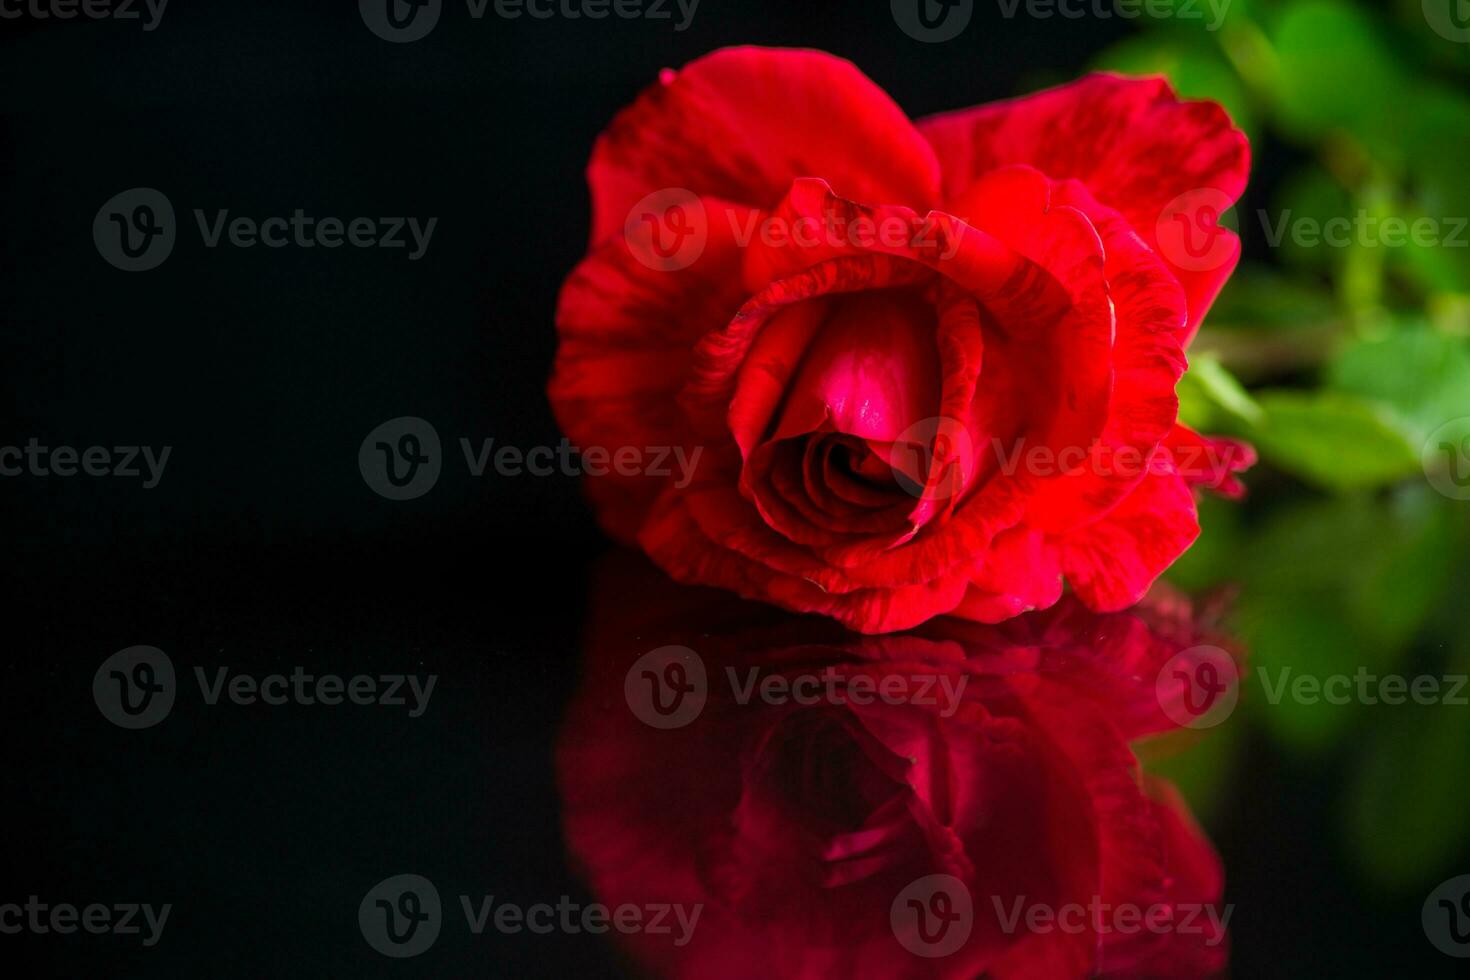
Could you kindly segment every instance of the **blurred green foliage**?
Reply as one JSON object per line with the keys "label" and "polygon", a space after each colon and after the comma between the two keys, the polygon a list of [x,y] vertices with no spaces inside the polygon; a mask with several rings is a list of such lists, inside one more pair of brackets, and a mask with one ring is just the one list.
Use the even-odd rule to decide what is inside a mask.
{"label": "blurred green foliage", "polygon": [[[1333,806],[1342,816],[1340,843],[1371,886],[1412,890],[1434,884],[1465,851],[1470,805],[1470,706],[1373,703],[1358,696],[1346,705],[1279,695],[1282,676],[1442,675],[1470,672],[1470,640],[1463,615],[1470,597],[1470,503],[1438,491],[1430,477],[1443,445],[1470,447],[1470,217],[1470,42],[1456,42],[1431,26],[1425,7],[1458,0],[1403,0],[1372,7],[1342,0],[1232,0],[1218,30],[1207,29],[1212,18],[1145,18],[1138,33],[1102,54],[1094,67],[1167,76],[1182,95],[1221,102],[1251,138],[1256,172],[1231,224],[1243,234],[1245,257],[1193,346],[1190,370],[1180,386],[1181,416],[1191,426],[1252,441],[1262,456],[1246,502],[1204,501],[1201,540],[1169,573],[1173,583],[1199,595],[1224,590],[1233,597],[1230,624],[1250,658],[1241,709],[1226,727],[1245,727],[1254,737],[1207,738],[1158,765],[1205,810],[1231,805],[1222,783],[1249,763],[1230,757],[1259,736],[1302,765],[1330,765],[1350,774]],[[1302,222],[1358,221],[1335,243],[1292,234]],[[1386,241],[1390,227],[1412,228],[1417,220],[1428,234]]]}

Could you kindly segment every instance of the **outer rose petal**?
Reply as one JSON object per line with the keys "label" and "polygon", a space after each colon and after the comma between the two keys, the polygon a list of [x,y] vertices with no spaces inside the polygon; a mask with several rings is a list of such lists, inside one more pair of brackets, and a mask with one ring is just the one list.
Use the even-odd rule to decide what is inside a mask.
{"label": "outer rose petal", "polygon": [[651,191],[677,187],[751,206],[774,206],[796,177],[821,176],[843,195],[856,200],[930,206],[937,200],[939,173],[933,151],[887,94],[848,61],[817,51],[740,47],[718,50],[677,71],[668,70],[632,106],[620,113],[598,140],[588,170],[594,209],[592,240],[596,244],[620,230],[632,206]]}
{"label": "outer rose petal", "polygon": [[1138,602],[1161,573],[1191,545],[1199,533],[1195,501],[1186,479],[1173,472],[1149,472],[1133,491],[1102,519],[1054,539],[1068,583],[1090,609],[1103,612],[1117,611]]}
{"label": "outer rose petal", "polygon": [[1062,595],[1062,573],[1056,549],[1048,545],[1040,531],[1020,526],[997,536],[972,575],[972,587],[956,611],[958,615],[984,623],[997,623],[1031,610],[1051,608]]}
{"label": "outer rose petal", "polygon": [[1187,301],[1176,279],[1117,212],[1098,203],[1079,182],[1069,181],[1055,187],[1056,199],[1076,207],[1089,217],[1103,240],[1110,294],[1114,302],[1116,326],[1110,355],[1114,382],[1106,426],[1091,451],[1089,461],[1066,479],[1048,482],[1031,510],[1030,523],[1054,532],[1082,524],[1107,510],[1139,483],[1161,440],[1172,430],[1179,409],[1175,388],[1186,366],[1184,352]]}
{"label": "outer rose petal", "polygon": [[[745,298],[738,283],[740,252],[723,213],[731,206],[707,200],[710,215],[708,242],[698,260],[684,270],[660,271],[639,261],[621,237],[594,249],[569,276],[560,293],[556,320],[561,341],[547,392],[562,432],[578,447],[670,446],[694,447],[676,397],[690,369],[693,346],[702,335],[723,326]],[[619,540],[631,541],[661,486],[657,479],[613,473],[583,480],[602,524]]]}
{"label": "outer rose petal", "polygon": [[[1180,101],[1163,78],[1131,79],[1111,74],[1098,74],[1039,93],[921,119],[917,126],[934,147],[942,166],[945,198],[957,197],[984,172],[1009,164],[1030,164],[1055,179],[1075,178],[1083,182],[1098,200],[1122,213],[1149,245],[1157,250],[1156,228],[1168,205],[1182,194],[1208,189],[1233,203],[1243,191],[1249,167],[1249,142],[1216,103]],[[1190,333],[1196,328],[1238,259],[1238,240],[1231,251],[1206,270],[1191,269],[1164,255],[1188,295]]]}
{"label": "outer rose petal", "polygon": [[[963,596],[967,584],[962,577],[951,577],[917,585],[855,590],[830,594],[810,579],[762,563],[774,559],[760,550],[794,547],[762,523],[747,502],[732,491],[663,495],[639,534],[639,543],[648,555],[677,581],[691,584],[710,585],[796,611],[829,615],[850,629],[867,633],[885,633],[908,628],[952,610]],[[748,536],[745,553],[712,540],[690,513],[690,507],[704,504],[707,520],[721,513],[730,524],[728,534]]]}
{"label": "outer rose petal", "polygon": [[1202,436],[1182,424],[1177,423],[1162,445],[1170,454],[1175,468],[1193,485],[1198,485],[1232,499],[1244,496],[1245,488],[1235,474],[1250,468],[1256,461],[1256,451],[1248,444],[1231,438]]}
{"label": "outer rose petal", "polygon": [[[994,236],[1051,273],[1071,291],[1074,310],[1072,321],[1060,330],[1050,349],[1044,351],[1050,364],[1013,364],[1000,381],[1017,385],[1021,398],[1041,388],[1049,404],[1033,407],[1027,414],[1033,418],[1052,412],[1056,417],[1044,442],[1055,450],[1084,446],[1098,436],[1104,425],[1114,384],[1111,352],[1116,326],[1109,285],[1091,289],[1100,271],[1106,280],[1108,254],[1098,229],[1086,212],[1053,195],[1049,179],[1032,167],[1009,167],[989,173],[970,186],[964,195],[949,203],[957,217]],[[998,394],[995,376],[981,376],[981,390],[987,394]],[[1058,385],[1037,384],[1044,372],[1058,376]],[[1018,402],[1014,396],[1000,398],[1008,408]],[[1014,325],[1002,324],[1003,331],[1015,332]]]}

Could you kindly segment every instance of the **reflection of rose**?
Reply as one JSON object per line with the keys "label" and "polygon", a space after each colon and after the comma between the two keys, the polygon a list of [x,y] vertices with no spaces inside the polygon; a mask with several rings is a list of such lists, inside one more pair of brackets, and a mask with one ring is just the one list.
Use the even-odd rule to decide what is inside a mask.
{"label": "reflection of rose", "polygon": [[[1098,616],[1069,598],[1053,609],[994,626],[938,621],[917,633],[862,639],[820,619],[799,619],[703,590],[661,584],[654,570],[642,565],[604,578],[590,626],[583,685],[569,712],[558,752],[568,843],[600,902],[702,904],[702,916],[687,946],[658,935],[627,936],[635,957],[654,975],[691,978],[838,977],[1199,977],[1224,969],[1225,938],[1202,913],[1182,928],[1124,933],[1089,915],[1074,929],[1032,929],[1014,923],[1013,908],[1136,907],[1182,924],[1192,905],[1218,907],[1222,885],[1218,860],[1170,786],[1141,777],[1128,741],[1175,727],[1155,698],[1154,677],[1170,656],[1199,639],[1187,619],[1153,610]],[[643,653],[666,644],[683,644],[699,655],[708,677],[708,699],[696,719],[674,731],[651,727],[623,702],[625,675]],[[915,955],[917,937],[898,926],[894,903],[950,878],[958,880],[974,906],[967,940],[941,956]],[[752,672],[789,679],[834,672],[845,680],[835,690],[881,689],[885,677],[909,681],[907,702],[825,696],[807,705],[757,697],[742,705],[732,691]],[[916,677],[962,692],[958,704],[920,704]]]}
{"label": "reflection of rose", "polygon": [[821,612],[865,633],[907,628],[944,612],[989,623],[1057,601],[1064,576],[1089,608],[1112,611],[1133,603],[1198,534],[1192,484],[1232,491],[1250,450],[1234,442],[1206,442],[1175,420],[1185,346],[1239,256],[1239,240],[1211,217],[1241,193],[1249,161],[1245,139],[1216,104],[1179,101],[1163,81],[1096,75],[1045,93],[914,122],[850,63],[818,52],[744,48],[719,51],[663,78],[609,125],[589,165],[593,210],[592,249],[563,286],[557,319],[561,342],[549,393],[561,425],[580,446],[675,447],[697,464],[693,480],[670,466],[588,480],[601,522],[681,581],[712,585],[801,612]]}

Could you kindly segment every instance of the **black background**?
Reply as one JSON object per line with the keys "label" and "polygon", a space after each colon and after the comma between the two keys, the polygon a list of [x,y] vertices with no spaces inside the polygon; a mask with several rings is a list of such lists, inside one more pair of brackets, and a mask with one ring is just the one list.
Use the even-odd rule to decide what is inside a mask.
{"label": "black background", "polygon": [[[687,32],[666,21],[474,20],[452,0],[429,38],[395,46],[368,32],[353,1],[207,5],[173,0],[155,32],[137,22],[0,20],[4,264],[0,268],[3,444],[173,446],[160,486],[110,478],[5,478],[5,593],[13,598],[5,652],[3,901],[174,903],[162,943],[151,951],[114,936],[0,936],[4,959],[39,958],[41,975],[622,975],[616,950],[595,936],[470,935],[450,922],[433,950],[413,961],[390,962],[367,948],[356,926],[357,901],[388,874],[423,873],[447,896],[493,894],[522,904],[584,894],[562,855],[550,751],[559,713],[572,690],[589,561],[606,547],[570,478],[471,478],[457,456],[456,439],[553,446],[559,437],[545,400],[557,287],[585,248],[589,205],[582,172],[595,135],[661,69],[733,43],[814,46],[851,58],[914,116],[998,98],[1075,75],[1127,22],[1008,19],[983,1],[961,39],[929,46],[901,33],[883,0],[842,3],[703,1]],[[1420,931],[1417,906],[1374,897],[1333,865],[1332,773],[1294,769],[1255,745],[1213,832],[1229,869],[1235,976],[1448,974]],[[417,720],[389,708],[204,706],[188,679],[171,716],[155,729],[127,733],[103,720],[90,698],[91,675],[109,653],[135,643],[162,647],[180,669],[438,674],[430,710]],[[402,250],[203,247],[192,209],[252,216],[438,217],[427,255],[411,263]],[[357,446],[375,425],[402,414],[430,419],[447,445],[444,475],[425,497],[397,504],[374,495],[357,472]],[[159,269],[128,275],[103,262],[90,237],[103,201],[136,185],[162,189],[179,215],[179,244]],[[1258,153],[1257,183],[1272,179],[1271,155]]]}

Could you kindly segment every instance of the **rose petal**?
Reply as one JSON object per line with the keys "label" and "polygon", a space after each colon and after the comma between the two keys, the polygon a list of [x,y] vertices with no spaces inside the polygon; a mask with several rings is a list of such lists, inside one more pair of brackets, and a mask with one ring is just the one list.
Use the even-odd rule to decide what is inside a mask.
{"label": "rose petal", "polygon": [[718,50],[676,71],[668,70],[634,104],[620,113],[598,140],[588,170],[594,209],[592,241],[598,243],[620,231],[632,205],[651,192],[675,187],[755,207],[772,207],[798,176],[822,176],[850,199],[928,206],[936,199],[939,176],[933,151],[887,94],[847,60],[817,51],[740,47]]}
{"label": "rose petal", "polygon": [[[1244,188],[1250,161],[1248,141],[1219,106],[1209,102],[1181,102],[1163,78],[1132,79],[1112,74],[1095,74],[1066,85],[1014,99],[921,119],[917,126],[934,147],[942,166],[945,197],[957,197],[983,173],[1008,164],[1028,164],[1057,179],[1076,178],[1101,202],[1120,211],[1149,245],[1157,250],[1156,229],[1168,206],[1183,194],[1207,192],[1225,204],[1237,200]],[[1190,268],[1191,262],[1163,256],[1184,286],[1189,302],[1189,331],[1191,335],[1236,263],[1239,241],[1226,230],[1225,239],[1234,242],[1234,252],[1205,269]]]}
{"label": "rose petal", "polygon": [[1071,180],[1055,187],[1056,199],[1072,204],[1088,215],[1102,239],[1106,255],[1105,268],[1115,312],[1115,330],[1110,356],[1113,387],[1105,425],[1096,442],[1086,446],[1086,458],[1067,477],[1043,484],[1032,506],[1029,523],[1056,533],[1093,519],[1111,507],[1141,481],[1160,442],[1172,429],[1179,408],[1175,387],[1186,366],[1184,355],[1186,300],[1175,278],[1116,211],[1097,203],[1083,186]]}
{"label": "rose petal", "polygon": [[1124,609],[1139,601],[1158,576],[1191,545],[1199,533],[1194,497],[1185,478],[1171,472],[1149,472],[1130,494],[1101,519],[1054,539],[1067,581],[1089,607],[1100,612]]}
{"label": "rose petal", "polygon": [[1252,446],[1237,439],[1204,436],[1181,424],[1176,424],[1162,445],[1170,455],[1173,467],[1192,485],[1198,485],[1228,498],[1237,499],[1245,495],[1245,486],[1234,474],[1248,470],[1256,461],[1256,452]]}
{"label": "rose petal", "polygon": [[[795,611],[827,615],[859,633],[884,633],[908,628],[953,609],[962,597],[967,583],[961,578],[925,582],[919,585],[856,590],[844,593],[826,592],[815,583],[764,564],[736,548],[717,546],[691,515],[690,506],[706,494],[666,494],[656,502],[638,537],[645,552],[676,581],[714,586]],[[744,526],[754,541],[745,547],[758,553],[762,543],[774,549],[792,546],[758,521]],[[741,521],[741,511],[732,507],[735,502],[748,511],[750,506],[733,492],[721,502],[725,519]]]}
{"label": "rose petal", "polygon": [[[700,337],[725,325],[744,299],[738,283],[739,250],[724,221],[715,221],[702,254],[689,267],[667,271],[647,265],[619,238],[593,250],[568,277],[559,296],[556,324],[561,338],[547,392],[560,428],[576,446],[605,448],[662,446],[694,448],[695,439],[677,403],[677,394],[692,366],[692,348]],[[603,525],[619,540],[631,541],[651,501],[661,490],[661,481],[647,476],[626,476],[613,472],[583,481]],[[708,200],[706,210],[720,213],[729,205]]]}

